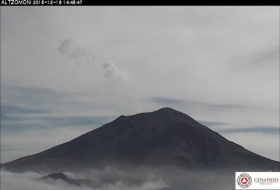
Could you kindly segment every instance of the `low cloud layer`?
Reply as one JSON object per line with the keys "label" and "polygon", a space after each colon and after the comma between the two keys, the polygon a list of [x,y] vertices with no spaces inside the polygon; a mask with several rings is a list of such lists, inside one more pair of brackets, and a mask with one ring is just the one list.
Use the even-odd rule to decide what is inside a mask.
{"label": "low cloud layer", "polygon": [[[97,184],[98,187],[94,187],[80,184],[80,186],[70,184],[62,180],[57,180],[39,181],[37,180],[44,176],[44,175],[36,173],[24,173],[20,174],[1,171],[1,178],[2,182],[1,185],[1,189],[10,190],[33,190],[37,189],[44,190],[59,190],[63,189],[72,190],[154,190],[161,189],[167,187],[166,183],[161,179],[152,179],[144,181],[140,181],[140,183],[133,183],[133,181],[126,181],[123,179],[117,179],[117,178],[101,182],[99,177],[92,180],[92,184]],[[66,174],[69,175],[74,179],[80,177],[73,174]],[[92,172],[91,176],[86,176],[91,178],[99,173],[94,173]],[[133,179],[136,180],[138,179]]]}
{"label": "low cloud layer", "polygon": [[1,189],[6,190],[33,190],[37,189],[44,190],[59,190],[63,189],[72,190],[229,190],[233,189],[234,183],[234,173],[232,172],[215,173],[204,171],[189,171],[171,167],[150,168],[144,167],[130,167],[126,169],[119,169],[109,166],[101,170],[80,171],[76,173],[70,172],[63,172],[63,175],[67,175],[67,180],[60,178],[45,178],[42,181],[42,177],[48,176],[50,174],[29,172],[25,173],[13,173],[1,170],[1,177],[2,181],[1,185]]}

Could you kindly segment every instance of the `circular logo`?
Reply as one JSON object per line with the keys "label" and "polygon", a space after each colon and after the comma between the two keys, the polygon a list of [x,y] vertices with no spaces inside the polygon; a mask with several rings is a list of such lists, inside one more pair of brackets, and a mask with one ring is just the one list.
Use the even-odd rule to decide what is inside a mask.
{"label": "circular logo", "polygon": [[240,174],[237,178],[237,184],[242,188],[247,188],[251,185],[252,181],[252,180],[251,176],[245,173]]}

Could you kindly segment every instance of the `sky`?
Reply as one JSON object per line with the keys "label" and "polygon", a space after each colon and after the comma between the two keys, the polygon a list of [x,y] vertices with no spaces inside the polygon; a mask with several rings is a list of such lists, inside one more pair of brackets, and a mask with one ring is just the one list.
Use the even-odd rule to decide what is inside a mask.
{"label": "sky", "polygon": [[22,7],[1,7],[1,163],[39,152],[68,141],[113,120],[119,116],[155,111],[163,107],[170,107],[186,114],[228,139],[256,153],[279,162],[279,7],[245,6],[232,7],[158,6],[132,7],[128,6],[106,7],[99,6],[53,7]]}

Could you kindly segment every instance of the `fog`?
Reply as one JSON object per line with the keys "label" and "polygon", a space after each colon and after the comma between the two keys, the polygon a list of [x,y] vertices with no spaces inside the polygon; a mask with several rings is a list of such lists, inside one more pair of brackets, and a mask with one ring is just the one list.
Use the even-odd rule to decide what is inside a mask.
{"label": "fog", "polygon": [[[107,180],[102,180],[99,178],[91,179],[92,183],[99,187],[94,187],[81,184],[80,186],[72,185],[62,180],[55,180],[39,181],[37,180],[45,175],[31,172],[27,173],[14,173],[3,171],[1,171],[1,189],[4,190],[46,190],[59,190],[63,189],[72,190],[93,190],[91,189],[98,190],[154,190],[163,188],[167,186],[162,179],[154,179],[152,178],[142,182],[139,178],[137,181],[136,179],[134,183],[130,182],[134,179],[127,179],[127,182],[123,179],[112,179],[109,174]],[[70,175],[72,179],[82,179],[76,177],[80,176],[72,173],[66,173],[69,178]],[[92,178],[96,176],[96,173],[89,177]]]}
{"label": "fog", "polygon": [[220,175],[210,172],[192,172],[170,167],[149,169],[151,168],[144,168],[146,167],[121,170],[107,166],[105,169],[99,170],[93,170],[75,173],[71,172],[63,172],[67,177],[73,181],[78,182],[78,185],[62,179],[57,179],[49,178],[42,180],[42,177],[49,175],[45,173],[25,172],[27,173],[12,173],[8,171],[1,171],[1,189],[4,190],[59,190],[63,189],[66,190],[140,190],[187,190],[189,189],[194,190],[198,189],[201,190],[205,189],[210,190],[227,190],[234,189],[234,173]]}

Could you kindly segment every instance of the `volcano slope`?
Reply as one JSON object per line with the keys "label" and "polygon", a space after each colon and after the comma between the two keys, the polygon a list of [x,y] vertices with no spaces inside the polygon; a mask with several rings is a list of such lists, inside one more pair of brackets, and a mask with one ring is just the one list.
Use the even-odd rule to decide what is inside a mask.
{"label": "volcano slope", "polygon": [[1,167],[11,171],[40,171],[49,170],[53,172],[78,170],[88,168],[101,168],[109,165],[118,167],[127,166],[173,166],[191,170],[215,170],[226,169],[230,170],[271,171],[279,171],[279,162],[273,161],[253,153],[234,143],[229,141],[217,133],[200,124],[187,115],[170,108],[164,108],[150,113],[142,113],[130,116],[121,116],[115,120],[81,136],[69,142],[57,146],[40,153],[18,159],[8,163],[2,164]]}
{"label": "volcano slope", "polygon": [[[130,116],[120,116],[115,120],[74,139],[68,142],[36,154],[18,159],[7,163],[1,164],[1,169],[16,172],[23,172],[30,171],[50,173],[56,173],[68,171],[72,172],[76,172],[96,170],[101,170],[107,167],[118,168],[118,170],[133,171],[137,168],[143,171],[143,168],[149,168],[149,173],[153,171],[172,181],[168,184],[183,184],[178,189],[182,188],[187,189],[182,182],[186,179],[181,176],[188,176],[188,184],[192,183],[196,185],[196,177],[190,176],[190,172],[195,173],[201,172],[206,175],[205,179],[212,178],[218,179],[217,175],[223,177],[222,173],[230,173],[231,176],[235,171],[279,171],[279,162],[274,161],[253,153],[234,143],[229,141],[217,133],[199,123],[187,115],[183,113],[170,108],[163,108],[157,111],[146,113],[142,113]],[[175,175],[182,177],[174,177],[171,173]]]}

